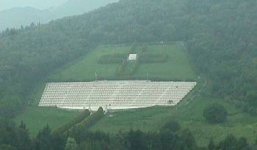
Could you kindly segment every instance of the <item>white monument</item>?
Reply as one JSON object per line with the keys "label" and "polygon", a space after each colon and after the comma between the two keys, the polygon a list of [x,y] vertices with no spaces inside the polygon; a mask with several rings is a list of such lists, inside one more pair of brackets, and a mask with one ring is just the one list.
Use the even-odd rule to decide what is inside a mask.
{"label": "white monument", "polygon": [[137,60],[137,54],[129,54],[128,61],[133,61]]}

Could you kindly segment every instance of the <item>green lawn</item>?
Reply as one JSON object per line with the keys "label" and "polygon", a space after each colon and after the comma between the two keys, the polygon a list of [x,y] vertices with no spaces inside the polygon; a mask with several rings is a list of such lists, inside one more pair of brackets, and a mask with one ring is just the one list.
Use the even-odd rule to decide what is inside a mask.
{"label": "green lawn", "polygon": [[57,73],[54,74],[49,77],[51,81],[84,81],[95,80],[95,75],[96,73],[99,78],[111,78],[115,77],[116,72],[118,67],[119,67],[119,64],[98,64],[98,59],[105,55],[118,53],[119,54],[127,54],[128,52],[129,47],[107,46],[109,47],[99,47],[95,50],[91,52],[84,57],[77,61],[70,64],[64,68],[60,69]]}
{"label": "green lawn", "polygon": [[77,111],[70,111],[53,108],[33,107],[27,107],[25,111],[26,112],[24,112],[16,117],[14,121],[19,125],[22,120],[26,125],[30,132],[32,136],[35,136],[38,132],[40,130],[48,124],[51,128],[52,129],[54,129],[66,123],[71,120],[77,115],[80,113]]}
{"label": "green lawn", "polygon": [[164,63],[156,63],[144,64],[140,64],[139,68],[135,75],[135,76],[140,77],[144,77],[146,78],[148,73],[149,78],[153,77],[157,77],[162,79],[171,80],[194,80],[196,79],[196,75],[194,71],[193,70],[186,53],[184,49],[178,47],[178,46],[174,44],[172,45],[158,45],[148,46],[147,51],[147,53],[159,54],[163,54],[168,55],[168,61]]}
{"label": "green lawn", "polygon": [[[166,121],[171,120],[177,120],[181,124],[183,128],[189,128],[192,132],[200,145],[206,145],[210,138],[213,137],[217,141],[222,139],[229,134],[233,134],[239,137],[243,136],[247,138],[252,142],[256,141],[257,125],[257,118],[250,115],[242,112],[236,108],[229,104],[219,99],[213,99],[201,97],[190,101],[183,100],[177,107],[155,107],[142,109],[122,111],[120,112],[112,113],[112,116],[108,115],[97,123],[91,130],[96,131],[103,131],[109,133],[117,133],[120,131],[127,131],[131,129],[140,129],[146,132],[149,131],[158,131],[160,127],[164,125]],[[39,130],[46,126],[47,124],[53,129],[58,127],[73,119],[73,118],[80,113],[77,111],[70,111],[52,108],[28,107],[25,112],[15,118],[15,121],[18,125],[22,120],[26,124],[32,136],[35,136]],[[229,113],[228,121],[224,124],[215,125],[211,125],[207,123],[202,116],[202,112],[205,107],[212,102],[218,102],[225,106]]]}
{"label": "green lawn", "polygon": [[[95,75],[96,73],[99,79],[113,79],[118,78],[117,73],[118,68],[122,64],[98,64],[98,60],[104,55],[123,54],[127,55],[132,47],[126,46],[101,46],[96,49],[88,54],[84,57],[77,61],[72,63],[61,69],[49,77],[49,80],[54,81],[87,81],[95,79]],[[175,44],[171,44],[169,45],[151,45],[147,46],[146,53],[159,54],[163,54],[168,55],[168,61],[163,63],[159,63],[139,64],[139,68],[137,69],[135,73],[132,77],[136,79],[147,79],[148,74],[149,79],[154,78],[162,79],[167,80],[192,80],[196,79],[196,74],[195,74],[187,57],[187,55],[184,49],[180,47]]]}
{"label": "green lawn", "polygon": [[[213,99],[200,97],[190,101],[184,101],[176,107],[157,107],[135,110],[120,112],[113,113],[112,116],[107,116],[96,124],[91,130],[96,131],[103,131],[109,133],[117,133],[120,131],[127,131],[131,129],[139,129],[147,132],[150,131],[158,131],[160,127],[164,125],[167,120],[176,120],[180,123],[183,128],[189,128],[192,132],[196,139],[199,145],[206,146],[211,138],[213,137],[215,141],[219,141],[229,134],[233,134],[240,138],[242,136],[248,138],[252,142],[256,141],[257,125],[257,118],[244,113],[237,109],[231,105],[219,99]],[[202,115],[203,110],[207,105],[213,102],[218,102],[226,107],[229,113],[228,121],[224,124],[212,125],[207,123]]]}

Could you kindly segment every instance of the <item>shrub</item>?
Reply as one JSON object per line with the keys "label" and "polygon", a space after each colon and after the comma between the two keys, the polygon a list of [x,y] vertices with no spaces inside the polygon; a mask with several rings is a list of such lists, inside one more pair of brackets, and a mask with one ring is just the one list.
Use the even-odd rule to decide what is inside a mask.
{"label": "shrub", "polygon": [[80,123],[78,125],[79,128],[84,129],[88,129],[98,121],[104,117],[104,112],[102,107],[100,107],[97,112],[94,113],[88,117]]}
{"label": "shrub", "polygon": [[139,66],[139,65],[138,61],[124,61],[119,67],[117,70],[117,75],[120,76],[130,76],[134,74],[137,70]]}
{"label": "shrub", "polygon": [[167,62],[168,58],[169,57],[165,54],[154,54],[148,53],[144,53],[140,55],[139,60],[140,63],[163,63]]}
{"label": "shrub", "polygon": [[122,63],[125,59],[126,61],[127,55],[125,54],[113,54],[111,55],[105,55],[100,57],[98,61],[98,64],[118,64]]}
{"label": "shrub", "polygon": [[90,116],[90,112],[89,110],[85,110],[82,112],[72,120],[69,122],[60,127],[53,131],[54,134],[61,134],[69,130],[70,128],[79,123],[89,116]]}
{"label": "shrub", "polygon": [[16,150],[16,148],[10,145],[6,145],[2,144],[4,145],[0,145],[0,149],[3,150]]}
{"label": "shrub", "polygon": [[168,122],[162,127],[162,130],[168,130],[174,132],[175,132],[179,131],[181,127],[179,123],[176,121],[172,120]]}
{"label": "shrub", "polygon": [[219,104],[214,104],[210,105],[204,109],[203,114],[203,115],[208,122],[211,123],[215,124],[216,123],[222,123],[226,121],[227,119],[227,113],[228,115],[227,111],[224,106],[223,106]]}

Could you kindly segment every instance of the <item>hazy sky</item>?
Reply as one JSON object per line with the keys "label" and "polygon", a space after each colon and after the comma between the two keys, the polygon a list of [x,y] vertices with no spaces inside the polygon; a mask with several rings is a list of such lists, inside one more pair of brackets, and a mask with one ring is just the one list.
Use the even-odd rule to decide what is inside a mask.
{"label": "hazy sky", "polygon": [[59,5],[63,3],[68,0],[0,0],[0,11],[2,10],[9,9],[15,7],[24,7],[28,6],[37,8],[41,9],[45,9],[51,7]]}

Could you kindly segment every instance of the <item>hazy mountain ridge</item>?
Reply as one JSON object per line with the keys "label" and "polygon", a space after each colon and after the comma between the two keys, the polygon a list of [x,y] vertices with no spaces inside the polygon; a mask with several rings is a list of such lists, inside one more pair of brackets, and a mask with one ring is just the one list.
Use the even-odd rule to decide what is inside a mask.
{"label": "hazy mountain ridge", "polygon": [[15,8],[3,11],[0,12],[0,21],[1,19],[0,26],[0,30],[3,30],[7,28],[20,28],[21,26],[25,26],[31,24],[32,22],[37,23],[41,22],[43,23],[48,22],[50,17],[51,17],[51,12],[50,12],[47,10],[41,10],[30,7],[25,7],[21,8]]}
{"label": "hazy mountain ridge", "polygon": [[117,2],[120,0],[90,0],[92,1],[86,0],[70,0],[68,1],[62,5],[58,7],[50,9],[49,11],[54,14],[54,15],[56,18],[60,18],[66,16],[78,15],[84,13],[98,8],[106,5],[110,3]]}
{"label": "hazy mountain ridge", "polygon": [[22,26],[26,26],[31,24],[32,22],[37,24],[38,23],[46,23],[52,20],[53,20],[67,16],[70,16],[82,14],[93,10],[106,5],[113,2],[117,2],[119,0],[86,0],[88,1],[82,0],[70,0],[65,3],[57,7],[42,10],[30,7],[21,7],[13,8],[8,10],[0,11],[0,31],[5,29],[8,28],[19,28]]}

